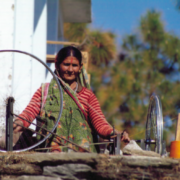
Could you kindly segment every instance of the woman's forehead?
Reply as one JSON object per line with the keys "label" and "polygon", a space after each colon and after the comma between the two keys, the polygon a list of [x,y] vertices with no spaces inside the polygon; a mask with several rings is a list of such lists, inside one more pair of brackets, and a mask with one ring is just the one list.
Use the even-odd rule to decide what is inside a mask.
{"label": "woman's forehead", "polygon": [[76,57],[72,56],[67,56],[69,57],[65,58],[63,62],[67,62],[72,63],[73,62],[74,63],[78,62],[79,64],[79,61]]}

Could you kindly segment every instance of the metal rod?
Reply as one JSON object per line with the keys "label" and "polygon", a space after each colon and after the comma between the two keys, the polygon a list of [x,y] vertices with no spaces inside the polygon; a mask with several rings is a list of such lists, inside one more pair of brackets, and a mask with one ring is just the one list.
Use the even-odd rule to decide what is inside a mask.
{"label": "metal rod", "polygon": [[117,145],[115,150],[115,154],[118,155],[120,154],[120,147],[121,135],[119,134],[117,134],[117,144],[116,142]]}
{"label": "metal rod", "polygon": [[154,140],[149,139],[151,140],[145,140],[145,144],[156,144],[156,141]]}
{"label": "metal rod", "polygon": [[50,132],[52,131],[45,129],[47,128],[42,128],[42,127],[34,123],[33,123],[30,121],[15,114],[13,112],[13,116],[14,114],[15,116],[20,118],[28,122],[29,122],[29,123],[41,128],[46,131],[60,138],[61,139],[62,139],[72,144],[72,145],[76,145],[75,146],[80,148],[86,152],[90,152],[90,151],[86,149],[83,147],[82,147],[75,143],[67,139],[60,136],[53,132]]}
{"label": "metal rod", "polygon": [[14,98],[12,97],[8,97],[10,98],[7,98],[6,114],[6,150],[8,151],[12,151],[13,149],[13,114],[12,116],[13,112],[13,108]]}
{"label": "metal rod", "polygon": [[110,144],[115,142],[113,142],[107,141],[109,142],[96,143],[92,143],[88,145],[95,145],[106,144]]}
{"label": "metal rod", "polygon": [[[48,150],[53,148],[54,147],[49,147],[47,148],[38,148],[34,150]],[[60,146],[64,148],[66,148],[64,147],[69,148],[69,146],[68,146]],[[58,146],[53,146],[56,147],[60,147]]]}
{"label": "metal rod", "polygon": [[[19,124],[15,122],[13,122],[13,123],[22,127],[29,130],[42,136],[44,137],[47,135],[40,134],[40,133],[35,131],[35,130],[32,129]],[[66,147],[63,143],[58,141],[55,139],[52,140],[61,146]],[[68,146],[67,145],[68,148],[74,150],[76,152],[78,151],[74,149]],[[41,149],[43,149],[42,147]],[[39,147],[39,149],[40,149],[40,148]],[[45,148],[44,147],[44,149],[45,149]]]}
{"label": "metal rod", "polygon": [[[115,136],[113,139],[114,144],[113,142],[113,152],[111,153],[115,154]],[[113,124],[113,135],[115,135],[115,128]]]}
{"label": "metal rod", "polygon": [[[156,141],[152,139],[148,140],[150,139],[146,140],[144,140],[144,143],[147,144],[156,144]],[[142,140],[136,140],[137,143],[141,143]]]}

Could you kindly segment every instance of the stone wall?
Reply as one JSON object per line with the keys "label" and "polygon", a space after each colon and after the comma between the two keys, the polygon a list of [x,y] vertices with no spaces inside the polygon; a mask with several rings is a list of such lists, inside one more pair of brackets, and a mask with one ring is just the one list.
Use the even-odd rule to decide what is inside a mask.
{"label": "stone wall", "polygon": [[6,153],[0,154],[0,165],[1,179],[4,180],[14,179],[17,180],[29,180],[33,179],[40,180],[79,180],[87,180],[116,179],[179,179],[180,175],[180,161],[170,158],[155,157],[139,156],[111,156],[102,154],[86,153],[61,153],[57,154],[53,153],[33,153]]}

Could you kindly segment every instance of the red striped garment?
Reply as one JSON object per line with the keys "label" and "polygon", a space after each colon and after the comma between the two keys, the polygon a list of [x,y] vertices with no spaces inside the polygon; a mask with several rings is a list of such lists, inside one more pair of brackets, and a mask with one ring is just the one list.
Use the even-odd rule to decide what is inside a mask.
{"label": "red striped garment", "polygon": [[[77,96],[80,102],[83,106],[88,116],[89,121],[88,124],[90,122],[94,129],[100,136],[104,137],[108,137],[111,133],[113,130],[113,129],[107,121],[104,116],[101,109],[98,101],[96,97],[92,91],[87,89],[88,88],[83,87],[81,91],[78,94],[77,92]],[[40,112],[41,108],[41,101],[42,103],[41,93],[42,91],[41,86],[35,93],[32,98],[30,102],[23,112],[19,115],[22,117],[32,122]],[[26,121],[23,121],[25,127],[27,127],[31,124]]]}

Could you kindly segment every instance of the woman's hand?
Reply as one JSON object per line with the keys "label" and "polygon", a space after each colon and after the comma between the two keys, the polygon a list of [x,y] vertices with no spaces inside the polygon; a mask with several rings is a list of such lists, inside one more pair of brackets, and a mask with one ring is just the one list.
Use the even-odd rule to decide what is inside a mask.
{"label": "woman's hand", "polygon": [[122,132],[118,132],[120,131],[115,130],[115,134],[121,134],[121,141],[126,142],[124,143],[129,143],[130,141],[130,139],[128,134],[125,130]]}
{"label": "woman's hand", "polygon": [[[15,120],[14,122],[16,123],[13,123],[13,132],[15,133],[23,131],[23,127],[21,126],[23,126],[23,122],[20,120]],[[18,124],[19,124],[19,125],[18,126]]]}
{"label": "woman's hand", "polygon": [[129,134],[125,131],[124,130],[121,134],[121,141],[125,141],[123,142],[128,143],[130,142]]}
{"label": "woman's hand", "polygon": [[[24,128],[18,125],[22,125],[23,126],[23,122],[20,120],[15,120],[13,124],[13,147],[15,145],[19,138],[19,137],[21,134],[23,130],[23,129]],[[6,150],[6,137],[5,132],[0,139],[0,148]]]}

